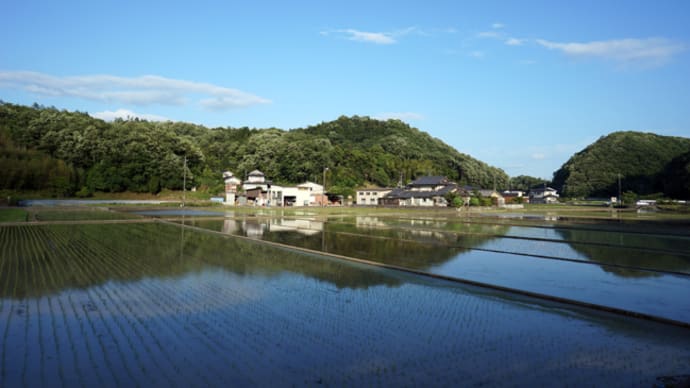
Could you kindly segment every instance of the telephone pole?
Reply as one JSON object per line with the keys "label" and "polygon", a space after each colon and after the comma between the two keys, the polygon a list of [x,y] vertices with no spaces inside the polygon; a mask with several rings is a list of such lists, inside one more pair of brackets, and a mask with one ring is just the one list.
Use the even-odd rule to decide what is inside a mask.
{"label": "telephone pole", "polygon": [[620,208],[622,204],[621,191],[621,174],[619,173],[617,174],[618,178],[618,204],[619,208]]}
{"label": "telephone pole", "polygon": [[186,202],[186,176],[187,164],[187,160],[186,153],[184,157],[183,172],[183,200],[182,207],[184,207]]}
{"label": "telephone pole", "polygon": [[327,201],[326,186],[326,173],[329,169],[328,167],[324,167],[323,174],[323,190],[322,207],[326,205],[324,205],[324,199],[327,205]]}

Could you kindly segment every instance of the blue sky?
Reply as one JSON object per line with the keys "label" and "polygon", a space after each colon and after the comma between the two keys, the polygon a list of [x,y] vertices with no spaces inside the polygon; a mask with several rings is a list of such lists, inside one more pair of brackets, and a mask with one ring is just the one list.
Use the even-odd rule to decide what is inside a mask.
{"label": "blue sky", "polygon": [[621,129],[690,137],[690,3],[686,1],[372,1],[120,1],[23,1],[6,2],[0,17],[0,100],[22,104],[38,103],[63,109],[85,111],[96,117],[135,116],[156,120],[186,121],[211,126],[297,128],[352,115],[400,119],[481,160],[505,170],[511,176],[524,174],[548,178],[573,154],[602,136]]}

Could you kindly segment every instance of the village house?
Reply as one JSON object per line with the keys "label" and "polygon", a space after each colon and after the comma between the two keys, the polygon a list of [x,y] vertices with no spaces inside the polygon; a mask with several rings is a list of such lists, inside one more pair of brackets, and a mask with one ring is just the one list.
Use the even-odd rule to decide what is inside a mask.
{"label": "village house", "polygon": [[527,194],[523,191],[519,190],[506,190],[502,192],[502,196],[504,197],[506,203],[527,203],[528,199],[525,194]]}
{"label": "village house", "polygon": [[550,187],[542,186],[540,187],[531,188],[529,192],[529,203],[536,204],[550,204],[557,203],[559,199],[559,195],[556,189]]}
{"label": "village house", "polygon": [[485,198],[491,198],[493,204],[497,205],[497,206],[501,207],[505,205],[505,199],[503,195],[497,191],[493,189],[479,189],[475,190],[479,193],[479,195]]}
{"label": "village house", "polygon": [[379,205],[379,200],[389,193],[394,189],[391,188],[366,188],[357,190],[356,197],[356,204],[363,206],[374,206]]}
{"label": "village house", "polygon": [[[326,199],[323,190],[323,186],[309,181],[296,186],[286,186],[274,185],[272,181],[266,179],[264,173],[258,170],[254,170],[248,174],[247,179],[244,183],[227,170],[223,175],[225,183],[226,199],[226,204],[231,205],[238,203],[242,205],[247,204],[259,206],[311,206],[325,204]],[[244,192],[243,196],[239,194],[240,187]]]}
{"label": "village house", "polygon": [[454,192],[458,192],[458,186],[453,182],[442,176],[423,176],[412,182],[403,188],[398,188],[394,189],[380,199],[380,204],[390,206],[413,206],[432,207],[437,206],[444,207],[448,206],[448,202],[445,197],[449,193]]}
{"label": "village house", "polygon": [[321,205],[322,201],[324,201],[323,186],[312,182],[306,182],[293,187],[281,187],[282,191],[279,196],[280,198],[280,202],[284,206],[310,206]]}
{"label": "village house", "polygon": [[248,175],[246,180],[242,186],[248,202],[259,206],[270,205],[270,191],[272,184],[272,182],[265,179],[264,173],[258,170],[253,170]]}
{"label": "village house", "polygon": [[242,183],[242,181],[236,177],[235,177],[233,173],[229,171],[224,171],[223,175],[225,186],[225,204],[233,205],[236,203],[238,191],[239,188]]}

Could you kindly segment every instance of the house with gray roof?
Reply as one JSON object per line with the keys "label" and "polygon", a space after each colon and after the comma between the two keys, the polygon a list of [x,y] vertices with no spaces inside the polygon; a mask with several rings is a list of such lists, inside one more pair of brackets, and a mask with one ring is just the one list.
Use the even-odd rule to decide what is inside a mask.
{"label": "house with gray roof", "polygon": [[398,188],[394,189],[380,199],[380,204],[390,206],[410,206],[433,207],[444,207],[448,206],[448,202],[445,197],[448,193],[460,191],[456,183],[452,182],[443,176],[423,176],[410,183],[403,188]]}

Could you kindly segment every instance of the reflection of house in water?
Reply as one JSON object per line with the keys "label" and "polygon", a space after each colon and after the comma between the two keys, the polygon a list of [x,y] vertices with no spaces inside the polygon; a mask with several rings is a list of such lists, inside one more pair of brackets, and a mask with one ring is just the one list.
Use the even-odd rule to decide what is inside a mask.
{"label": "reflection of house in water", "polygon": [[222,232],[228,234],[234,234],[238,231],[237,222],[237,221],[230,219],[225,219],[223,223]]}
{"label": "reflection of house in water", "polygon": [[265,233],[274,232],[296,232],[307,236],[317,234],[322,232],[324,227],[324,222],[304,219],[280,219],[260,220],[254,219],[244,220],[224,219],[222,231],[227,234],[237,234],[255,238],[262,238]]}
{"label": "reflection of house in water", "polygon": [[322,232],[324,227],[324,222],[305,219],[272,219],[269,225],[268,230],[271,232],[281,232],[292,231],[306,235],[314,235]]}
{"label": "reflection of house in water", "polygon": [[250,237],[257,238],[261,238],[264,234],[267,229],[267,225],[265,222],[261,222],[257,220],[241,220],[241,226],[245,236]]}
{"label": "reflection of house in water", "polygon": [[[387,224],[384,220],[378,217],[366,216],[356,216],[355,221],[355,225],[358,229],[373,228],[400,229],[400,235],[403,235],[408,238],[422,237],[420,238],[442,241],[449,239],[449,234],[441,230],[434,230],[437,229],[442,229],[446,224],[445,222],[441,222],[429,220],[418,220],[414,219],[408,220],[409,224],[407,228],[398,224],[394,225]],[[433,229],[421,229],[425,227],[431,228]]]}
{"label": "reflection of house in water", "polygon": [[355,221],[356,226],[359,227],[383,227],[387,226],[386,223],[380,220],[379,217],[363,216],[356,216]]}

